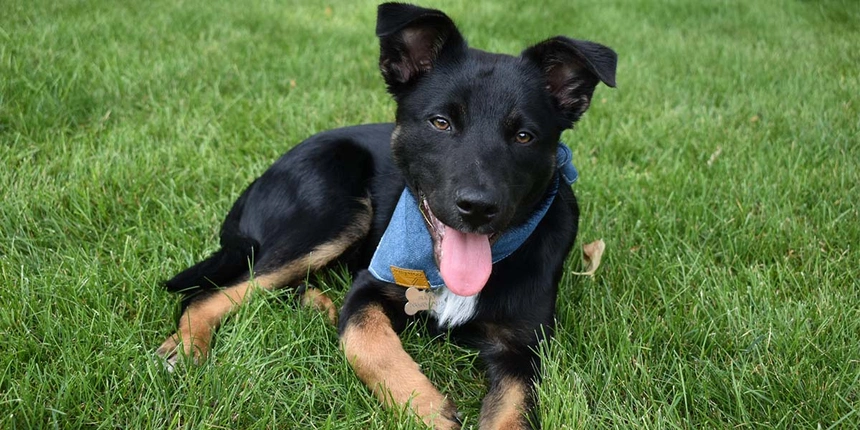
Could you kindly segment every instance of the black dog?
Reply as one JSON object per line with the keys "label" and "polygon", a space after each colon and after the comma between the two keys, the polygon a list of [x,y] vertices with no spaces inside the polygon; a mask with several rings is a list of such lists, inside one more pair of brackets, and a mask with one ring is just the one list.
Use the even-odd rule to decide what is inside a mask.
{"label": "black dog", "polygon": [[[613,50],[592,42],[555,37],[528,48],[517,57],[470,49],[450,18],[440,11],[389,2],[379,7],[377,29],[381,47],[380,67],[389,91],[397,102],[396,123],[358,126],[321,133],[296,146],[246,189],[230,211],[221,229],[221,250],[168,281],[167,289],[185,294],[178,330],[157,351],[172,366],[179,356],[205,358],[214,328],[256,288],[270,289],[300,284],[309,273],[340,262],[349,266],[355,278],[341,310],[338,327],[343,350],[356,373],[385,405],[397,407],[407,406],[426,423],[437,428],[459,428],[454,404],[436,389],[402,347],[397,335],[417,313],[454,339],[478,348],[489,373],[490,387],[481,409],[480,428],[529,428],[528,411],[534,410],[534,386],[540,369],[535,347],[552,329],[558,282],[577,232],[578,206],[568,183],[574,173],[566,149],[558,145],[561,132],[572,127],[588,107],[598,82],[614,87],[616,56]],[[333,303],[316,289],[302,289],[303,300],[335,316]]]}

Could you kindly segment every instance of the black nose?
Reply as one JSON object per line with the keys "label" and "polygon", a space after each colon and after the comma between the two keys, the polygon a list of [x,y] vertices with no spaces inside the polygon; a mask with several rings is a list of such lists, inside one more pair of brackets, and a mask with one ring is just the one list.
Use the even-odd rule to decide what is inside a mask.
{"label": "black nose", "polygon": [[496,199],[488,193],[482,192],[475,190],[462,190],[458,195],[456,205],[460,215],[464,222],[474,227],[480,227],[490,222],[499,213],[499,206],[495,203]]}

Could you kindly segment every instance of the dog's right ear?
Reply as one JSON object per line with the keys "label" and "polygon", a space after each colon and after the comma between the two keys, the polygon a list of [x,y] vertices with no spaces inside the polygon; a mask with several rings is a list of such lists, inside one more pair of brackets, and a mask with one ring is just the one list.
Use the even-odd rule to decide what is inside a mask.
{"label": "dog's right ear", "polygon": [[430,71],[441,61],[463,55],[466,50],[466,44],[462,36],[451,19],[441,11],[400,3],[383,3],[378,8],[376,33],[380,41],[380,55],[379,66],[390,93],[396,97],[418,80],[421,76]]}

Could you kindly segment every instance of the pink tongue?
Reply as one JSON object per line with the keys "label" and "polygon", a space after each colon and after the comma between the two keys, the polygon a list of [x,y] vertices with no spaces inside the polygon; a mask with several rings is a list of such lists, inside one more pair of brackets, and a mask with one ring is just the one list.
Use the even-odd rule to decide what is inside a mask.
{"label": "pink tongue", "polygon": [[455,294],[461,296],[472,296],[480,292],[485,285],[490,275],[492,267],[492,258],[489,237],[485,235],[463,233],[446,226],[441,246],[440,271],[441,275],[448,289]]}

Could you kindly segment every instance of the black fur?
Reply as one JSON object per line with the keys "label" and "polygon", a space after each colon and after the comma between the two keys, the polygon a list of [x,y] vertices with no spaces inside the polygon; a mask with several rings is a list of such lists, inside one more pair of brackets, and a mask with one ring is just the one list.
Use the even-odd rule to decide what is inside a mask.
{"label": "black fur", "polygon": [[[221,250],[167,282],[168,290],[186,292],[187,301],[193,302],[196,293],[248,277],[249,260],[255,273],[265,273],[336,237],[362,209],[360,198],[371,197],[374,216],[369,233],[335,261],[349,265],[355,278],[341,310],[339,328],[342,332],[366,306],[381,305],[396,331],[402,330],[411,318],[403,312],[405,288],[375,280],[365,269],[405,185],[415,196],[424,196],[440,221],[461,231],[485,234],[501,232],[524,221],[544,195],[556,170],[555,150],[562,131],[573,126],[589,105],[595,87],[599,82],[615,86],[615,52],[596,43],[556,37],[526,49],[519,57],[489,53],[469,48],[453,22],[443,12],[390,2],[379,7],[377,31],[380,41],[380,70],[397,105],[396,124],[364,125],[328,131],[309,138],[287,153],[244,191],[228,215],[221,232]],[[449,330],[452,338],[478,348],[487,366],[491,389],[504,378],[513,378],[529,385],[538,379],[539,363],[534,351],[541,340],[552,333],[556,297],[565,259],[576,238],[579,211],[572,189],[562,186],[548,213],[519,250],[495,265],[486,287],[482,290],[473,320]]]}

